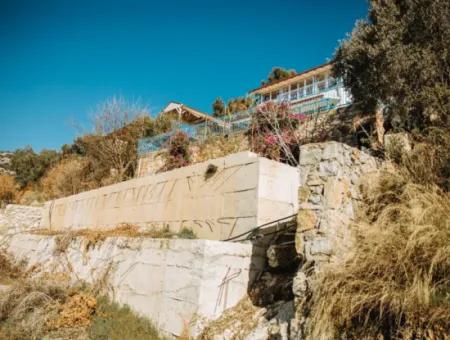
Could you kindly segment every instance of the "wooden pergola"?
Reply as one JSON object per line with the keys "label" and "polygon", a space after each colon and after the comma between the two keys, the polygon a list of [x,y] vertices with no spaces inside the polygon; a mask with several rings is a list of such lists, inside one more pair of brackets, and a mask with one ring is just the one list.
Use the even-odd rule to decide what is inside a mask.
{"label": "wooden pergola", "polygon": [[199,111],[188,106],[184,104],[175,102],[171,102],[161,111],[160,115],[168,115],[180,121],[188,124],[193,125],[205,122],[212,122],[221,126],[225,126],[226,123],[207,114]]}

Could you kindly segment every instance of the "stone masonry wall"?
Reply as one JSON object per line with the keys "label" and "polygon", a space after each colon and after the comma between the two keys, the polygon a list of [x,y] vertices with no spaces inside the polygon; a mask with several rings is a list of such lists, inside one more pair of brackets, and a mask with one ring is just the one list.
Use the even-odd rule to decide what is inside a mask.
{"label": "stone masonry wall", "polygon": [[320,262],[338,259],[345,255],[346,251],[352,244],[351,224],[354,219],[360,197],[359,186],[367,174],[377,170],[377,162],[373,157],[357,149],[341,143],[333,142],[310,144],[302,146],[300,152],[300,176],[298,226],[296,237],[296,244],[297,252],[309,260]]}

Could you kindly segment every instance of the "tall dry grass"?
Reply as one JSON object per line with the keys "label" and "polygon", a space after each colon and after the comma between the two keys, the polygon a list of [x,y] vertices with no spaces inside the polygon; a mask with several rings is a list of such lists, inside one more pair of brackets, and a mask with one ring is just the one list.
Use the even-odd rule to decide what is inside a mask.
{"label": "tall dry grass", "polygon": [[369,338],[442,339],[450,337],[450,196],[432,183],[417,185],[418,181],[406,168],[384,170],[377,180],[366,191],[366,209],[358,224],[358,241],[351,257],[342,266],[331,268],[317,277],[316,286],[311,303],[311,321],[310,330],[312,338]]}

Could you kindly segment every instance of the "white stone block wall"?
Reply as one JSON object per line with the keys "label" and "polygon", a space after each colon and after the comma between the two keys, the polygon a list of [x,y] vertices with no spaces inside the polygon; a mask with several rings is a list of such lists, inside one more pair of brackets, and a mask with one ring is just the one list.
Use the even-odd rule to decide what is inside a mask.
{"label": "white stone block wall", "polygon": [[37,228],[39,227],[43,212],[44,209],[41,207],[25,206],[23,205],[9,204],[4,209],[0,209],[0,234],[9,233],[15,233]]}
{"label": "white stone block wall", "polygon": [[[228,156],[154,175],[134,179],[49,202],[43,214],[42,226],[56,229],[75,228],[114,227],[121,223],[130,223],[145,227],[161,229],[167,227],[176,232],[185,227],[192,229],[199,238],[221,240],[240,234],[263,223],[295,214],[298,208],[297,192],[298,182],[298,169],[260,157],[250,152],[240,152]],[[217,170],[209,177],[205,175],[209,165],[217,166]]]}
{"label": "white stone block wall", "polygon": [[55,237],[24,234],[18,234],[1,243],[5,250],[17,261],[26,260],[29,267],[37,266],[38,273],[65,273],[77,280],[82,280],[92,284],[103,278],[109,295],[117,302],[128,305],[138,313],[152,319],[157,327],[170,334],[179,335],[199,318],[206,319],[216,318],[226,309],[232,307],[246,295],[249,282],[262,270],[264,262],[264,251],[254,247],[249,243],[236,243],[206,240],[199,240],[132,238],[109,238],[85,250],[84,238],[75,238],[64,253],[55,253]]}

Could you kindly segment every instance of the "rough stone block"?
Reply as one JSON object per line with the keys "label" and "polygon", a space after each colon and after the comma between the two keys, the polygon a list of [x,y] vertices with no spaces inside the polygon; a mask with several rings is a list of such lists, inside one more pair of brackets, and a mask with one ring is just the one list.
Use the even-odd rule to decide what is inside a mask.
{"label": "rough stone block", "polygon": [[301,166],[315,164],[321,160],[322,155],[323,151],[319,145],[313,145],[309,145],[301,146],[300,149],[300,164]]}

